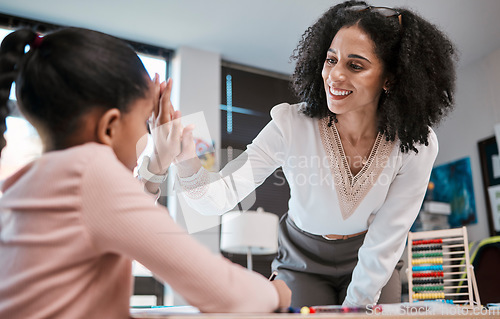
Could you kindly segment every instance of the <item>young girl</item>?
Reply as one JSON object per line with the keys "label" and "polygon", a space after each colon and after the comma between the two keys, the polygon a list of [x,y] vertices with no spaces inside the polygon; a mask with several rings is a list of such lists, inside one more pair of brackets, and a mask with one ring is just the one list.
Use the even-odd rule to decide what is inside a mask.
{"label": "young girl", "polygon": [[[131,260],[136,259],[169,284],[191,304],[204,312],[269,312],[279,307],[289,305],[290,291],[282,281],[270,282],[264,278],[211,253],[175,224],[165,208],[156,206],[131,173],[136,164],[139,139],[147,133],[147,122],[153,112],[154,123],[162,125],[171,112],[169,98],[170,88],[151,80],[135,52],[122,41],[101,33],[84,29],[68,28],[50,34],[42,38],[28,30],[16,31],[5,38],[0,51],[1,91],[1,109],[5,110],[11,84],[16,81],[18,105],[24,115],[38,131],[44,144],[44,154],[6,180],[3,185],[0,206],[0,318],[125,318],[129,316],[129,299],[132,289]],[[170,154],[161,154],[162,158],[173,158],[179,150],[172,149]],[[174,124],[174,130],[179,137],[183,130]],[[25,54],[27,44],[31,49]]]}

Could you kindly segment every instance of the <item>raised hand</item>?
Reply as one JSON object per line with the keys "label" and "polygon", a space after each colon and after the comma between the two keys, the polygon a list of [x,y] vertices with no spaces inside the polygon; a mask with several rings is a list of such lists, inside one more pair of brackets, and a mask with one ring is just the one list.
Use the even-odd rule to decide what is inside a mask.
{"label": "raised hand", "polygon": [[172,83],[172,79],[168,79],[167,81],[160,84],[158,75],[156,74],[154,79],[155,93],[155,101],[157,101],[149,122],[154,145],[154,151],[151,157],[150,171],[159,175],[166,173],[170,165],[181,152],[182,147],[189,144],[185,136],[190,135],[191,144],[193,144],[192,148],[194,149],[194,144],[192,140],[192,130],[195,128],[191,125],[184,128],[181,122],[181,111],[175,111],[171,102]]}

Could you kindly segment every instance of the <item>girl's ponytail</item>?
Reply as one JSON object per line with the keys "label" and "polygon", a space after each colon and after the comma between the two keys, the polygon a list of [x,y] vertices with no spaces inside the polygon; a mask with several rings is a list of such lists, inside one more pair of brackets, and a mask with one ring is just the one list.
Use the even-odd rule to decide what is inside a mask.
{"label": "girl's ponytail", "polygon": [[29,52],[25,53],[26,46],[32,44],[38,37],[36,33],[27,29],[16,31],[11,33],[5,37],[1,44],[0,51],[0,151],[5,146],[6,142],[3,134],[6,129],[6,124],[5,120],[9,113],[8,103],[12,84],[16,79],[19,71],[21,62]]}

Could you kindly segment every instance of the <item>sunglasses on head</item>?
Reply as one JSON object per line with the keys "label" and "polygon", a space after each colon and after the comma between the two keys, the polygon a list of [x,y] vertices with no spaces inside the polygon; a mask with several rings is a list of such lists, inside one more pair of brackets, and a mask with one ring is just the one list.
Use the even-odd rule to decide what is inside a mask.
{"label": "sunglasses on head", "polygon": [[377,7],[365,5],[356,5],[349,7],[345,8],[346,10],[356,12],[360,12],[369,10],[369,11],[378,13],[379,14],[385,17],[397,17],[399,22],[400,27],[402,25],[402,21],[401,14],[400,12],[394,9],[386,7]]}

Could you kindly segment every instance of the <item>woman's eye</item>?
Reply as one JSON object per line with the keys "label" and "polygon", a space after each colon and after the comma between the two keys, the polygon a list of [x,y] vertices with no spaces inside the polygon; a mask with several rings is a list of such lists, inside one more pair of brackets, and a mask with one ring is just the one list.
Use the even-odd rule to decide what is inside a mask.
{"label": "woman's eye", "polygon": [[352,64],[350,65],[352,69],[359,70],[363,69],[362,68],[362,67],[356,64]]}
{"label": "woman's eye", "polygon": [[326,61],[326,63],[331,65],[336,64],[337,61],[335,59],[327,58]]}

